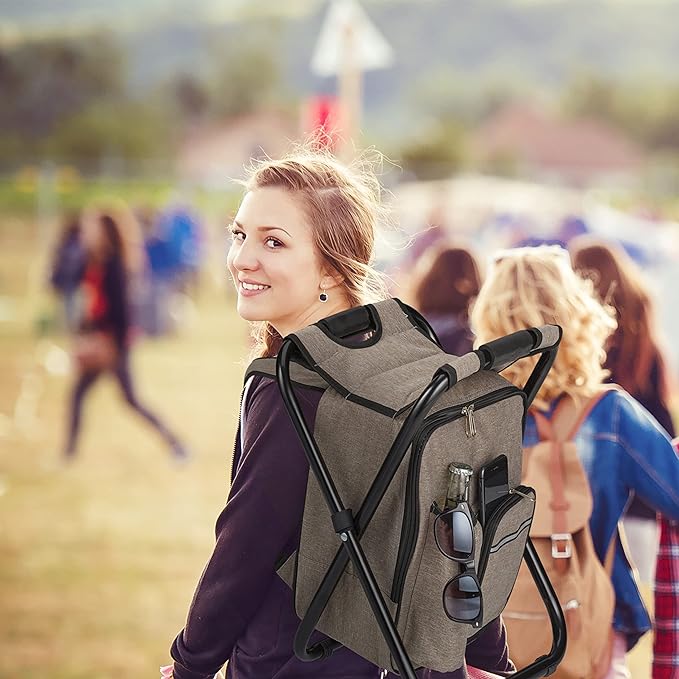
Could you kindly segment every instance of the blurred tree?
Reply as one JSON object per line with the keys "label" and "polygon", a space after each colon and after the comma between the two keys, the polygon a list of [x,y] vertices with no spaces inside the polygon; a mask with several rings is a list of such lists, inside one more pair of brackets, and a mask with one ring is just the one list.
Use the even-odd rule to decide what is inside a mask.
{"label": "blurred tree", "polygon": [[431,125],[427,130],[408,140],[394,156],[404,169],[414,173],[418,179],[425,180],[444,178],[460,170],[466,161],[465,132],[461,124],[453,120],[441,120]]}
{"label": "blurred tree", "polygon": [[108,34],[80,38],[77,42],[64,38],[52,38],[42,41],[24,42],[0,52],[0,91],[4,92],[0,100],[0,127],[13,130],[29,142],[47,136],[61,121],[97,100],[120,98],[123,88],[124,62],[122,52]]}
{"label": "blurred tree", "polygon": [[192,121],[202,117],[208,112],[210,104],[210,96],[204,84],[194,76],[189,74],[181,74],[172,80],[170,86],[173,99],[179,115],[182,120],[188,121]]}
{"label": "blurred tree", "polygon": [[227,118],[252,112],[259,108],[273,103],[280,95],[281,74],[279,65],[281,62],[280,51],[281,24],[276,20],[270,20],[245,23],[243,30],[243,38],[226,45],[221,43],[214,45],[212,49],[215,66],[211,87],[214,114],[218,117]]}
{"label": "blurred tree", "polygon": [[662,150],[675,152],[679,151],[679,85],[645,79],[641,81],[630,80],[618,82],[589,73],[580,73],[571,83],[563,95],[562,104],[565,111],[572,115],[593,117],[606,121],[619,127],[650,149],[658,151]]}
{"label": "blurred tree", "polygon": [[112,106],[102,103],[94,103],[63,121],[51,136],[46,145],[46,150],[49,156],[56,160],[75,163],[89,168],[107,156],[129,162],[168,159],[171,151],[166,142],[171,136],[170,122],[160,114],[159,109],[146,106],[140,103],[128,102]]}

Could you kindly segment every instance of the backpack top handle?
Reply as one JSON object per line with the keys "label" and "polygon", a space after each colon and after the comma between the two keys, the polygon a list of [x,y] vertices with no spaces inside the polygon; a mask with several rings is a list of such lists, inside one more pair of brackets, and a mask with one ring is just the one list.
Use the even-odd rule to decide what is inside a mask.
{"label": "backpack top handle", "polygon": [[481,363],[481,369],[490,370],[500,372],[519,359],[539,354],[541,356],[523,388],[526,398],[526,409],[530,406],[543,383],[556,357],[562,336],[562,328],[557,325],[546,325],[539,328],[532,328],[515,332],[482,345],[474,353],[478,355]]}
{"label": "backpack top handle", "polygon": [[[374,305],[367,304],[363,306],[354,307],[325,318],[316,323],[326,336],[338,344],[350,348],[358,348],[370,346],[380,340],[382,332],[382,321]],[[420,312],[396,298],[392,298],[414,327],[440,348],[440,342],[429,323]],[[367,337],[351,342],[349,338],[367,334]]]}

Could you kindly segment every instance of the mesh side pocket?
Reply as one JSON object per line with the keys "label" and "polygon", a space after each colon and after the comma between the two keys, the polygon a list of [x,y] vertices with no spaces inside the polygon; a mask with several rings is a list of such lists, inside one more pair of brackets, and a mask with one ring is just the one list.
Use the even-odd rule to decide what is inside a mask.
{"label": "mesh side pocket", "polygon": [[519,486],[516,493],[511,493],[487,520],[478,569],[483,597],[483,625],[497,618],[504,609],[517,578],[535,509],[535,491],[525,486]]}

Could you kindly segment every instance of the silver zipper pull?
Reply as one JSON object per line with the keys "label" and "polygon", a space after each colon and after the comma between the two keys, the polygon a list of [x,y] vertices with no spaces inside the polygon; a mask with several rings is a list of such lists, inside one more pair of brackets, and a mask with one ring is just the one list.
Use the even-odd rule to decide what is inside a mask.
{"label": "silver zipper pull", "polygon": [[462,409],[461,412],[466,418],[465,424],[465,428],[466,436],[469,438],[473,437],[477,434],[477,430],[474,418],[474,404],[472,403]]}

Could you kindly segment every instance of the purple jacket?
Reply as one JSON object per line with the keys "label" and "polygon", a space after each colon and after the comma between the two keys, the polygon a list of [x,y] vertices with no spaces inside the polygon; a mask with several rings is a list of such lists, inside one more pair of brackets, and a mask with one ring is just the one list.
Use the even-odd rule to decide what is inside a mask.
{"label": "purple jacket", "polygon": [[[379,679],[379,668],[344,648],[325,660],[307,663],[298,660],[293,651],[293,640],[299,621],[295,612],[292,592],[276,573],[276,568],[298,547],[309,469],[305,455],[273,379],[255,376],[247,393],[242,451],[238,435],[229,498],[216,524],[216,546],[200,580],[189,611],[185,629],[176,638],[171,648],[175,679],[211,679],[228,659],[228,679],[301,679],[308,676],[317,679]],[[499,620],[488,625],[468,648],[467,662],[493,672],[511,671],[513,667],[508,659],[503,625]],[[321,391],[300,388],[297,393],[306,420],[312,429]],[[456,672],[444,674],[423,670],[417,674],[424,679],[467,679],[466,669],[462,668]]]}

